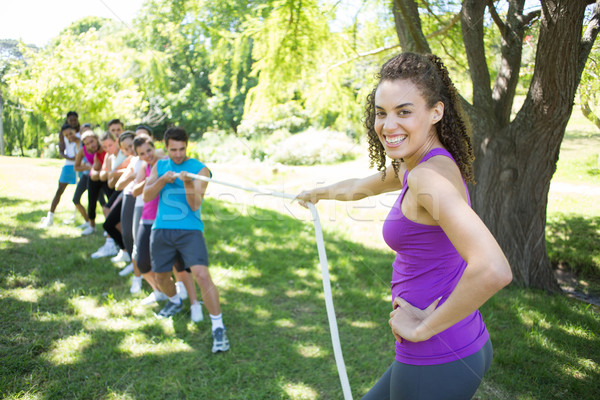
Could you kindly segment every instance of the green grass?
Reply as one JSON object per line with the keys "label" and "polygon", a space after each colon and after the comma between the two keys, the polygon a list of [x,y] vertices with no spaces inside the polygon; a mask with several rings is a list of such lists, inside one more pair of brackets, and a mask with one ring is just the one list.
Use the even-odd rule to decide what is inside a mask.
{"label": "green grass", "polygon": [[[81,238],[74,227],[59,222],[73,213],[71,186],[64,195],[54,220],[59,223],[46,231],[37,227],[55,191],[61,161],[0,157],[0,394],[7,399],[342,399],[330,338],[312,225],[302,210],[289,206],[296,219],[285,212],[248,206],[255,201],[228,202],[236,196],[209,196],[203,209],[213,277],[220,290],[224,319],[233,346],[227,354],[212,355],[209,322],[190,323],[188,308],[172,320],[157,320],[153,314],[159,307],[139,307],[139,297],[129,295],[129,281],[118,276],[118,268],[105,259],[91,260],[88,256],[104,242],[100,234]],[[477,394],[478,399],[544,400],[549,399],[596,400],[600,391],[600,317],[596,308],[566,297],[510,287],[501,291],[481,308],[494,345],[494,363]],[[350,204],[325,203],[319,206],[330,267],[335,306],[344,356],[354,397],[359,398],[372,386],[393,359],[393,339],[388,326],[390,265],[394,255],[381,243],[380,228],[389,198]],[[600,276],[600,214],[597,196],[551,192],[549,203],[548,246],[550,257],[595,277]],[[569,172],[560,163],[555,179],[564,177],[564,182],[581,185],[570,176],[586,174],[586,167],[565,161],[582,148],[570,149],[571,137],[567,136],[561,158]],[[289,180],[313,169],[282,169],[266,174],[263,167],[260,184]],[[243,169],[246,176],[255,176],[250,169]],[[294,194],[294,186],[283,188]],[[593,177],[584,184],[594,185]]]}

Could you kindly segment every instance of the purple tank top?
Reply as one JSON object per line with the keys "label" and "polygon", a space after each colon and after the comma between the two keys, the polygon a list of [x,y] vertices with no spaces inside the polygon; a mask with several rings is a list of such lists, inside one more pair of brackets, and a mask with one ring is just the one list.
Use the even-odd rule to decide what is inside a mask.
{"label": "purple tank top", "polygon": [[[459,281],[467,265],[448,238],[441,227],[416,223],[403,215],[401,208],[403,198],[409,188],[407,184],[408,170],[403,176],[403,189],[383,224],[383,236],[385,241],[396,253],[391,284],[392,302],[398,295],[419,309],[424,309],[438,298],[442,297],[438,306],[444,303]],[[464,319],[426,341],[415,343],[407,341],[400,343],[396,342],[396,361],[413,365],[436,365],[461,359],[477,352],[488,341],[489,335],[478,309]],[[449,157],[455,162],[448,150],[437,148],[430,151],[419,163],[425,162],[432,157],[440,155]]]}
{"label": "purple tank top", "polygon": [[[142,211],[141,220],[150,221],[155,220],[160,196],[156,196],[154,199],[149,202],[144,203]],[[146,177],[150,176],[151,171],[152,167],[148,164],[146,168]]]}

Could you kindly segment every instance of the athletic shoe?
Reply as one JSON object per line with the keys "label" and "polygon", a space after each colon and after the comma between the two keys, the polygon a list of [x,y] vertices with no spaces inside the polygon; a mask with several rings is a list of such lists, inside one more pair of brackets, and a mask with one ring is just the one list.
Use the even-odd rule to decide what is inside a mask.
{"label": "athletic shoe", "polygon": [[126,276],[132,273],[134,269],[132,262],[131,264],[130,262],[129,264],[119,271],[119,276]]}
{"label": "athletic shoe", "polygon": [[40,223],[40,227],[44,227],[45,228],[49,227],[53,225],[53,222],[52,218],[44,217],[43,216]]}
{"label": "athletic shoe", "polygon": [[91,226],[89,221],[86,222],[76,227],[79,229],[84,230]]}
{"label": "athletic shoe", "polygon": [[188,298],[188,294],[184,284],[183,283],[178,281],[177,283],[176,281],[176,290],[181,299],[184,300]]}
{"label": "athletic shoe", "polygon": [[202,307],[200,302],[196,302],[190,306],[191,316],[191,320],[195,323],[202,321],[203,319]]}
{"label": "athletic shoe", "polygon": [[161,310],[157,313],[157,317],[160,318],[169,318],[183,310],[183,304],[182,300],[179,304],[174,303],[171,301],[169,301],[162,310]]}
{"label": "athletic shoe", "polygon": [[111,258],[111,261],[114,263],[122,262],[123,261],[128,263],[131,262],[131,259],[128,253],[122,249],[121,248],[116,256]]}
{"label": "athletic shoe", "polygon": [[230,347],[228,338],[226,332],[224,328],[217,328],[212,332],[213,340],[212,352],[215,353],[228,351]]}
{"label": "athletic shoe", "polygon": [[168,297],[163,293],[159,291],[155,291],[141,301],[141,305],[148,305],[157,302],[161,301],[168,300]]}
{"label": "athletic shoe", "polygon": [[137,277],[135,277],[132,279],[132,283],[130,289],[130,293],[133,294],[140,292],[142,288],[142,279],[137,279]]}
{"label": "athletic shoe", "polygon": [[92,259],[96,259],[99,258],[112,256],[117,255],[118,251],[115,245],[111,243],[106,243],[94,253],[91,256]]}
{"label": "athletic shoe", "polygon": [[83,236],[85,236],[93,234],[95,231],[95,227],[90,226],[86,226],[88,227],[84,228],[81,234]]}

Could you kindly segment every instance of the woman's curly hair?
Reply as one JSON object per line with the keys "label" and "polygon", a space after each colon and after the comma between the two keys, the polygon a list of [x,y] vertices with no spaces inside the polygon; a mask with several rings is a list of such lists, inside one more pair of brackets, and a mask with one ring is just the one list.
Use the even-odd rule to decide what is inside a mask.
{"label": "woman's curly hair", "polygon": [[[375,120],[375,93],[381,81],[409,80],[418,88],[425,99],[428,107],[432,107],[440,100],[444,105],[444,111],[442,119],[435,126],[438,137],[442,144],[451,154],[455,160],[465,181],[474,182],[473,170],[472,165],[474,158],[471,142],[469,121],[463,111],[457,91],[449,76],[448,72],[440,58],[432,54],[419,54],[407,52],[395,56],[382,65],[381,69],[377,76],[378,83],[368,96],[364,116],[364,124],[367,130],[369,146],[369,155],[371,166],[376,165],[378,170],[385,176],[386,153],[374,128]],[[393,160],[392,163],[397,177],[400,165],[400,160]]]}

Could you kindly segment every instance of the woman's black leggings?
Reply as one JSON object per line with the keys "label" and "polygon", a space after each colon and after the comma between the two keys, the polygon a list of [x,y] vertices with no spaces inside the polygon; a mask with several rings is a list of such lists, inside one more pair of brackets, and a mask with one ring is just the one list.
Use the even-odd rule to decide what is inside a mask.
{"label": "woman's black leggings", "polygon": [[125,248],[130,255],[134,254],[133,253],[134,240],[133,233],[133,218],[136,200],[134,196],[130,194],[123,195],[121,210],[121,228],[122,238]]}
{"label": "woman's black leggings", "polygon": [[476,353],[467,357],[448,363],[436,365],[409,365],[394,361],[384,374],[368,393],[361,400],[468,400],[472,398],[480,384],[484,375],[488,370],[492,362],[493,352],[491,341],[489,339],[484,346]]}
{"label": "woman's black leggings", "polygon": [[104,222],[103,227],[108,234],[115,242],[119,247],[121,249],[125,249],[121,232],[116,227],[119,223],[121,219],[122,196],[118,196],[113,203],[111,209]]}
{"label": "woman's black leggings", "polygon": [[87,188],[88,192],[88,215],[91,221],[95,221],[96,215],[96,209],[98,200],[103,207],[106,203],[105,196],[108,191],[108,187],[105,181],[95,181],[88,178],[88,184]]}

